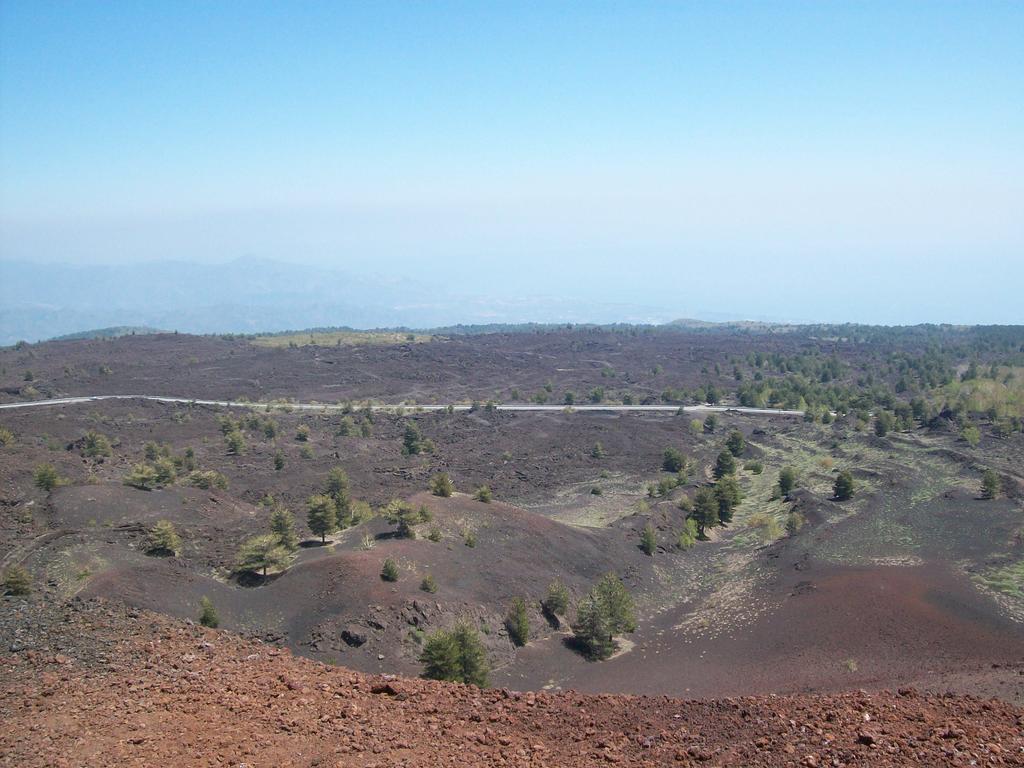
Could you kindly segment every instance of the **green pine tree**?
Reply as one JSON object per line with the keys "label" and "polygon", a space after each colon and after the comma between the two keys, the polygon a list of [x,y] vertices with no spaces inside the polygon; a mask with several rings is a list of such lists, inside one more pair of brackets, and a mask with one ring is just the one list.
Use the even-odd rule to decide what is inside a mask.
{"label": "green pine tree", "polygon": [[314,495],[307,501],[307,524],[312,534],[321,536],[322,543],[326,542],[326,535],[334,532],[337,528],[337,507],[333,498],[323,495]]}
{"label": "green pine tree", "polygon": [[294,516],[284,505],[275,505],[271,513],[269,524],[271,533],[276,536],[281,545],[289,551],[293,552],[298,549],[299,541],[295,528]]}

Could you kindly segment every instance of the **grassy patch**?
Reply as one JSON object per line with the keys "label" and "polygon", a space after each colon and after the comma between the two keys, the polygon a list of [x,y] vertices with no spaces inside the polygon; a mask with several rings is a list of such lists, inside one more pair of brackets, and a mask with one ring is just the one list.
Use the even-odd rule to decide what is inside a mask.
{"label": "grassy patch", "polygon": [[110,565],[96,550],[95,545],[82,545],[63,552],[52,562],[46,566],[46,579],[54,583],[59,594],[65,599],[71,598],[85,587],[93,576],[103,572]]}
{"label": "grassy patch", "polygon": [[1000,593],[1024,601],[1024,560],[1020,560],[1012,564],[988,569],[978,574],[975,578],[988,588]]}
{"label": "grassy patch", "polygon": [[381,345],[430,342],[434,337],[428,334],[396,332],[339,330],[337,331],[321,331],[275,334],[254,337],[249,341],[256,346],[269,347],[297,347],[309,345],[331,346]]}
{"label": "grassy patch", "polygon": [[998,369],[996,379],[978,378],[950,383],[941,392],[941,397],[935,399],[938,403],[944,399],[961,401],[970,412],[985,412],[991,409],[1001,418],[1024,416],[1024,368],[1018,367],[1010,368],[1002,367]]}
{"label": "grassy patch", "polygon": [[[636,512],[637,486],[635,479],[621,473],[605,472],[599,479],[570,484],[559,489],[542,504],[521,504],[524,508],[540,513],[565,524],[586,528],[604,528]],[[599,489],[599,493],[593,493],[594,488]]]}

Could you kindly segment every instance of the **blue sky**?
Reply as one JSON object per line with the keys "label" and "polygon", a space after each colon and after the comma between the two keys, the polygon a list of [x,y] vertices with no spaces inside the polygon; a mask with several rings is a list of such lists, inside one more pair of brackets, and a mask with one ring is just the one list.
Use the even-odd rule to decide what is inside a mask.
{"label": "blue sky", "polygon": [[371,273],[443,276],[479,294],[551,295],[648,305],[669,317],[712,312],[738,317],[895,322],[1024,322],[1024,3],[498,3],[4,2],[0,4],[0,256],[89,263],[171,259],[219,261],[250,255]]}

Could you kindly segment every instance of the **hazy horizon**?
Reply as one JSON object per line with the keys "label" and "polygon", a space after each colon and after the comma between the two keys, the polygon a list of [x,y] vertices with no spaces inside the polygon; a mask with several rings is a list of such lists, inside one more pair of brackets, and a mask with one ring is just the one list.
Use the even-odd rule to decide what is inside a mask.
{"label": "hazy horizon", "polygon": [[[129,265],[145,272],[168,260],[210,266],[250,257],[344,274],[359,284],[362,316],[401,318],[409,298],[372,302],[378,286],[398,277],[424,293],[423,302],[475,323],[491,303],[522,320],[548,321],[563,316],[606,323],[620,306],[624,320],[638,317],[877,323],[1024,323],[1024,44],[1024,4],[788,3],[579,5],[170,3],[10,2],[0,4],[0,264]],[[338,325],[352,325],[353,297],[320,307]],[[46,303],[44,285],[23,304],[9,305],[2,322]],[[199,309],[184,290],[182,310]]]}

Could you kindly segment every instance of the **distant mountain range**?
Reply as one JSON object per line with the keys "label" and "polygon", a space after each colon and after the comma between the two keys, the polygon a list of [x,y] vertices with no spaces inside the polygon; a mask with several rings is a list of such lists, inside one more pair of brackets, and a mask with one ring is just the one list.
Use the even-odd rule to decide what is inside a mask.
{"label": "distant mountain range", "polygon": [[550,296],[496,298],[464,296],[441,285],[402,278],[370,278],[322,267],[300,266],[262,259],[246,258],[223,263],[155,262],[132,265],[69,265],[0,260],[0,346],[23,340],[31,342],[62,336],[109,334],[114,330],[147,328],[194,333],[255,333],[305,328],[347,326],[355,328],[399,327],[424,328],[465,324],[540,322],[663,322],[670,315],[663,309],[625,304],[573,301]]}
{"label": "distant mountain range", "polygon": [[58,336],[52,340],[59,341],[65,341],[87,339],[108,339],[131,335],[145,335],[165,333],[162,329],[158,329],[145,326],[117,326],[113,327],[94,329]]}

